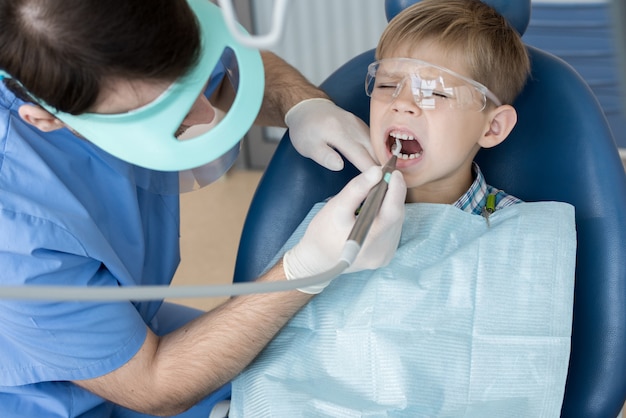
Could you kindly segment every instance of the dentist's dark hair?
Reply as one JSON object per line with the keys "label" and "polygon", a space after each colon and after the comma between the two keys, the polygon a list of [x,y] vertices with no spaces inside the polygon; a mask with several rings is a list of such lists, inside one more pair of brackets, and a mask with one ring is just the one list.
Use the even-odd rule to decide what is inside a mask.
{"label": "dentist's dark hair", "polygon": [[[0,0],[0,67],[17,80],[30,93],[58,110],[73,114],[85,113],[93,106],[104,84],[109,77],[171,81],[186,73],[198,58],[201,43],[200,32],[195,16],[185,0]],[[12,83],[14,91],[17,83]]]}

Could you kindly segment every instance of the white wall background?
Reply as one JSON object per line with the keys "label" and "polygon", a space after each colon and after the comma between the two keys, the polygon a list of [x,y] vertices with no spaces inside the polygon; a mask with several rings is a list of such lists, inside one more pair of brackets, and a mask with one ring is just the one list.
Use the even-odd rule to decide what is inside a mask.
{"label": "white wall background", "polygon": [[[288,0],[287,19],[280,42],[272,50],[303,73],[313,84],[319,84],[338,67],[356,55],[376,46],[379,37],[387,23],[384,11],[384,0]],[[252,0],[253,23],[256,33],[266,34],[272,18],[273,0]]]}

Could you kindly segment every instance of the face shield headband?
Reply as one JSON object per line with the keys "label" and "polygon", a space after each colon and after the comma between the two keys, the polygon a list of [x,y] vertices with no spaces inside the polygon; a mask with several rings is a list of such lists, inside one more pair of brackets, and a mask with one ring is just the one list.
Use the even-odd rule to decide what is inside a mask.
{"label": "face shield headband", "polygon": [[405,58],[392,58],[377,61],[369,65],[365,83],[366,94],[373,99],[391,102],[399,96],[405,86],[409,88],[417,106],[424,110],[459,109],[465,109],[481,111],[486,107],[487,99],[491,100],[496,106],[501,106],[501,102],[489,89],[480,83],[456,73],[446,68],[421,60]]}
{"label": "face shield headband", "polygon": [[[138,109],[118,114],[105,114],[89,113],[73,115],[58,111],[39,100],[41,106],[98,147],[120,159],[145,168],[162,171],[181,171],[196,168],[219,159],[226,155],[229,160],[233,160],[234,149],[238,150],[238,144],[255,120],[261,105],[264,86],[264,71],[259,51],[241,46],[232,36],[225,24],[219,7],[206,0],[187,0],[200,25],[202,40],[202,51],[194,68],[187,74],[179,79],[154,101]],[[219,65],[222,54],[227,49],[233,50],[238,66],[237,94],[229,110],[216,125],[188,140],[178,140],[175,134],[199,95],[203,93],[206,84],[215,68]],[[7,77],[11,76],[0,71],[0,76]]]}

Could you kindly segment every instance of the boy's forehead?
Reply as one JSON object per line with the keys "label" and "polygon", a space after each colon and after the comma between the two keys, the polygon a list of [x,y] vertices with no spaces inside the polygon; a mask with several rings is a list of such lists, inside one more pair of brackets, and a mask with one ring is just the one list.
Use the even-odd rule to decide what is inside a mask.
{"label": "boy's forehead", "polygon": [[406,43],[390,50],[380,57],[380,59],[393,58],[410,58],[428,62],[448,69],[458,74],[471,79],[474,78],[463,52],[457,49],[451,49],[434,40],[422,40],[418,42]]}

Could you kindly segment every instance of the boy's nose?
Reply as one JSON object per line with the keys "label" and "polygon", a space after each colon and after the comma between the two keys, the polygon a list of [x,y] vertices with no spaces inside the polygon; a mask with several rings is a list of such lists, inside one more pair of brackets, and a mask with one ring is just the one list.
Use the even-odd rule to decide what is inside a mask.
{"label": "boy's nose", "polygon": [[395,97],[392,103],[392,107],[394,111],[403,112],[407,112],[413,114],[421,114],[421,108],[417,104],[414,97],[411,86],[411,81],[407,82],[406,80],[398,86]]}

